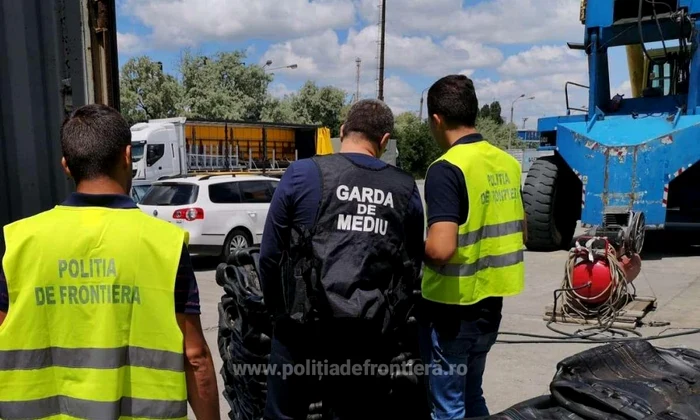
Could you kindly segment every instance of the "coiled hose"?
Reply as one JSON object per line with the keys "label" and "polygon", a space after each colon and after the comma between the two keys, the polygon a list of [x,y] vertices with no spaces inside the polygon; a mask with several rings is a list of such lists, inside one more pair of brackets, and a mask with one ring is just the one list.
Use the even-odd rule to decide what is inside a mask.
{"label": "coiled hose", "polygon": [[[551,318],[547,325],[550,330],[571,338],[590,338],[602,334],[610,334],[626,337],[630,334],[641,336],[637,331],[626,328],[613,327],[617,319],[618,311],[633,300],[636,291],[632,285],[627,282],[625,273],[619,263],[615,249],[610,243],[606,243],[605,249],[593,249],[586,247],[576,246],[571,249],[565,266],[564,278],[560,288],[554,292],[554,305]],[[604,291],[593,297],[585,297],[580,294],[579,290],[592,286],[590,282],[585,285],[576,287],[573,283],[573,271],[575,266],[583,260],[593,261],[597,259],[605,259],[609,268],[611,281]],[[566,317],[586,320],[597,319],[597,325],[591,327],[583,328],[572,334],[556,329],[552,325],[555,320],[559,295],[562,299],[562,314]],[[595,304],[590,303],[585,300],[595,300],[607,294],[605,301]]]}
{"label": "coiled hose", "polygon": [[[631,284],[627,282],[625,273],[619,263],[613,246],[609,242],[604,253],[590,250],[586,248],[571,248],[565,267],[565,275],[560,289],[566,292],[563,295],[563,312],[566,316],[583,319],[598,318],[598,328],[606,329],[611,327],[616,320],[618,311],[634,299],[635,291],[630,292]],[[607,288],[596,296],[587,299],[595,300],[608,293],[607,299],[603,302],[596,304],[585,303],[586,298],[579,293],[580,287],[575,287],[573,283],[573,269],[584,258],[589,259],[592,253],[595,258],[605,258],[609,267],[611,281]]]}

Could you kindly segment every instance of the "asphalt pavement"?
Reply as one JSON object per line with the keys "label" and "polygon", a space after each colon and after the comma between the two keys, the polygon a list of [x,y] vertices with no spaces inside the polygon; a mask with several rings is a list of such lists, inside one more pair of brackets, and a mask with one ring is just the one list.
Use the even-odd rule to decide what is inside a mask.
{"label": "asphalt pavement", "polygon": [[[700,328],[700,247],[687,247],[670,250],[672,244],[653,242],[647,244],[663,251],[644,253],[642,271],[634,282],[638,296],[657,297],[658,308],[644,318],[643,322],[658,321],[670,322],[669,326],[657,328],[644,326],[637,329],[646,336],[685,331],[692,328]],[[484,382],[485,398],[492,413],[503,410],[518,402],[548,393],[549,384],[555,373],[557,362],[592,346],[591,345],[561,344],[496,344],[488,358]],[[526,289],[521,295],[506,299],[501,332],[521,332],[551,335],[543,320],[545,306],[552,303],[552,291],[561,285],[567,253],[561,251],[549,253],[526,252]],[[209,346],[214,354],[217,373],[222,366],[217,344],[217,328],[218,320],[217,305],[223,292],[215,281],[215,269],[217,261],[209,259],[201,260],[195,258],[202,308],[202,321]],[[661,340],[652,342],[659,347],[686,347],[700,350],[700,334]],[[220,397],[222,418],[228,418],[229,408],[225,399]],[[500,339],[509,340],[518,338],[502,335]],[[220,392],[224,387],[218,375]]]}

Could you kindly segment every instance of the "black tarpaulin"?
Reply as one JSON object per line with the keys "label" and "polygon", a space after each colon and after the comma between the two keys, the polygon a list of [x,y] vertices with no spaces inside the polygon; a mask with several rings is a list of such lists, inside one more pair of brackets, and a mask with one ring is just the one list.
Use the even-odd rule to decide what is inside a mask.
{"label": "black tarpaulin", "polygon": [[560,419],[565,420],[610,420],[644,419],[685,420],[700,419],[700,352],[691,349],[673,348],[667,349],[654,347],[647,341],[638,340],[610,344],[590,349],[565,359],[558,364],[557,371],[550,386],[550,395],[529,400],[486,418],[496,420]]}

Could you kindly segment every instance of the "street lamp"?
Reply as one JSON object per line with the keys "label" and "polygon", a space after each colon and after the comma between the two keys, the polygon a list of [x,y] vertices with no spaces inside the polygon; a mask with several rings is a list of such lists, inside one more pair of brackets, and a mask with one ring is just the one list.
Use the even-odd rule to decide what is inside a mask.
{"label": "street lamp", "polygon": [[531,100],[535,99],[535,96],[527,97],[527,99],[525,94],[522,94],[512,102],[510,112],[511,113],[510,117],[510,121],[511,125],[513,123],[514,115],[514,107],[515,103],[522,99]]}
{"label": "street lamp", "polygon": [[265,67],[271,66],[270,65],[274,62],[271,60],[267,60],[265,64],[264,64],[262,68],[265,69]]}
{"label": "street lamp", "polygon": [[[534,96],[528,97],[527,96],[527,99],[525,94],[521,94],[519,97],[512,101],[510,112],[510,123],[513,124],[514,114],[514,107],[515,103],[522,99],[531,100],[535,99]],[[510,150],[512,146],[512,144],[513,136],[509,136],[509,142],[508,149]]]}
{"label": "street lamp", "polygon": [[423,90],[421,94],[420,100],[419,117],[419,121],[421,121],[422,123],[423,117],[422,119],[423,112],[424,96],[425,92],[430,88],[428,87]]}
{"label": "street lamp", "polygon": [[284,66],[268,69],[265,71],[270,71],[282,69],[295,69],[299,66],[296,64],[292,64],[290,65]]}

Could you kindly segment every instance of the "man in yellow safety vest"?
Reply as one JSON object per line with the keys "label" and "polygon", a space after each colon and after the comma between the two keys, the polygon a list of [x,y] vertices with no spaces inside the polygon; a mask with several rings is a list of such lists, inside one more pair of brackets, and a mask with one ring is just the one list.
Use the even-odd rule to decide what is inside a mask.
{"label": "man in yellow safety vest", "polygon": [[197,419],[219,419],[218,392],[212,357],[203,335],[199,317],[199,295],[187,248],[187,235],[184,230],[141,212],[128,195],[132,179],[131,134],[128,124],[116,110],[102,105],[89,105],[75,110],[63,124],[61,134],[64,170],[77,183],[77,192],[55,208],[4,226],[6,249],[0,273],[0,419],[50,418],[116,419],[127,418],[186,419],[189,402]]}
{"label": "man in yellow safety vest", "polygon": [[427,380],[433,419],[457,419],[486,416],[488,412],[482,392],[482,381],[487,355],[497,336],[500,325],[503,297],[519,294],[524,289],[524,209],[521,196],[521,165],[511,155],[490,144],[475,129],[478,103],[472,81],[463,75],[451,75],[438,80],[429,90],[427,103],[431,132],[445,153],[431,165],[426,175],[425,190],[428,224],[422,292],[423,298],[420,324],[421,352],[427,367]]}

